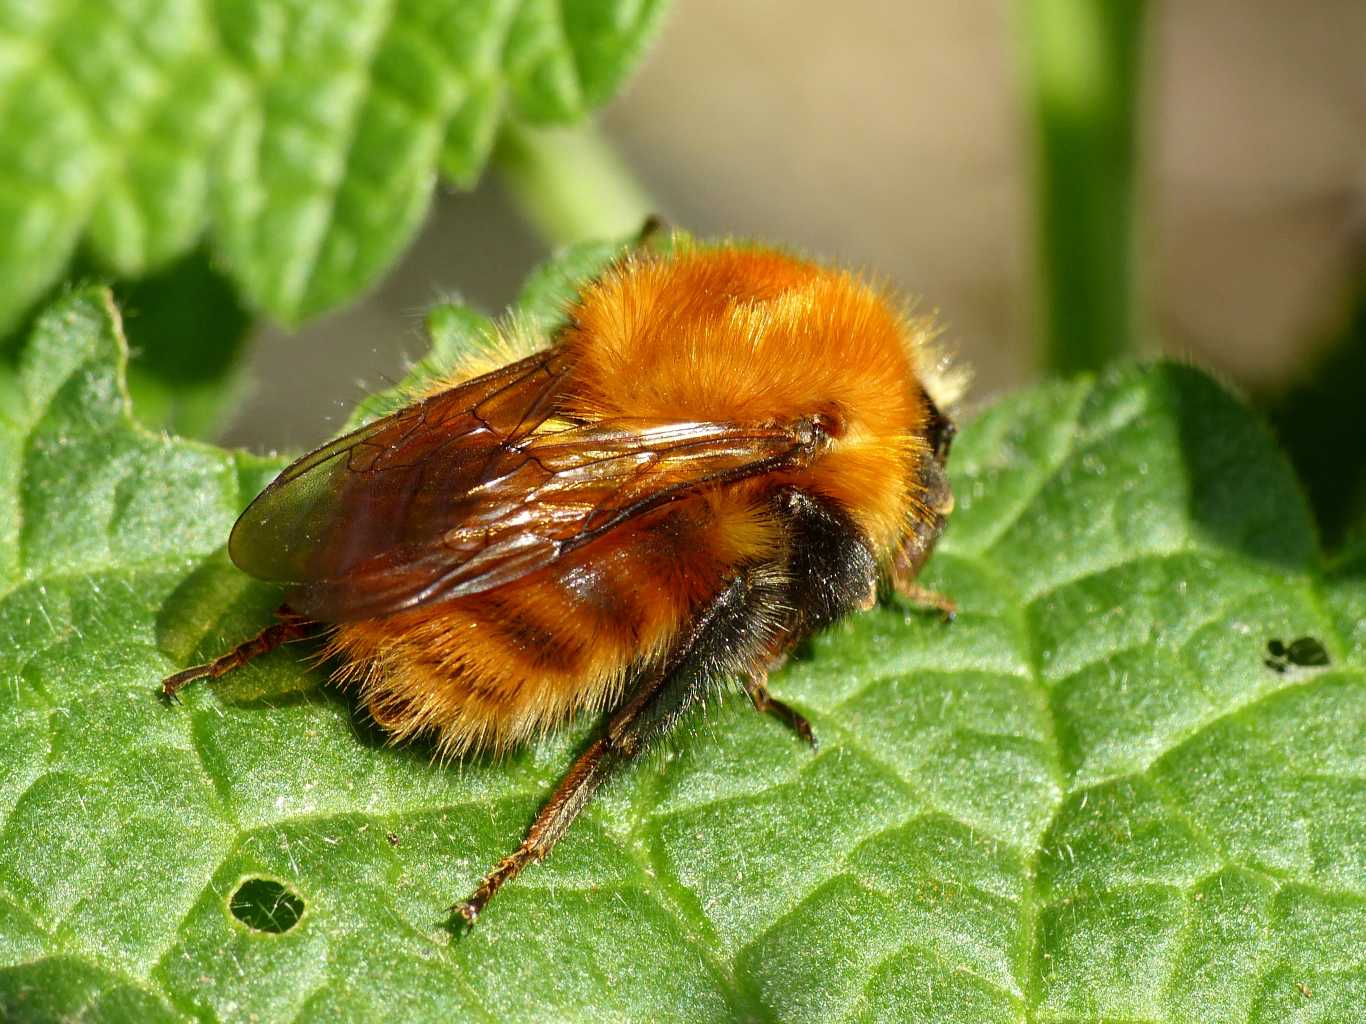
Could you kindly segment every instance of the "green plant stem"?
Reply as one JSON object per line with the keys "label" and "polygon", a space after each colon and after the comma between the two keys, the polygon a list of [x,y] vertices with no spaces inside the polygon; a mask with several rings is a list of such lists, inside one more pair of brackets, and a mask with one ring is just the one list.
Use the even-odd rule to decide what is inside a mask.
{"label": "green plant stem", "polygon": [[623,236],[636,230],[658,208],[626,164],[594,128],[566,130],[536,129],[509,124],[501,136],[494,159],[502,183],[525,218],[551,246],[560,246],[591,239]]}
{"label": "green plant stem", "polygon": [[1097,369],[1137,348],[1135,229],[1138,100],[1146,0],[1026,0],[1022,13],[1026,90],[1035,145],[1036,237],[1040,347],[1048,370],[1072,374]]}

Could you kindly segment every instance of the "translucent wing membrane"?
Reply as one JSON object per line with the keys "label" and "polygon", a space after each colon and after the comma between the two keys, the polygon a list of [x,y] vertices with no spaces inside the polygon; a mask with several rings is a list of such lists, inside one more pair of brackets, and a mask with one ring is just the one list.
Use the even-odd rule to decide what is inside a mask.
{"label": "translucent wing membrane", "polygon": [[421,506],[436,498],[431,485],[437,476],[446,492],[468,491],[479,484],[506,445],[513,444],[536,429],[549,413],[566,373],[563,359],[554,350],[524,359],[380,419],[315,450],[289,466],[249,506],[234,527],[229,544],[230,555],[239,568],[261,579],[298,584],[343,574],[378,551],[422,540],[406,532],[431,518]]}
{"label": "translucent wing membrane", "polygon": [[790,466],[809,455],[817,441],[807,425],[756,428],[725,424],[620,420],[547,428],[566,379],[564,356],[552,350],[499,370],[396,413],[321,448],[294,463],[252,503],[234,529],[229,548],[234,561],[253,576],[293,584],[288,603],[301,614],[322,621],[346,621],[478,593],[523,577],[639,516],[699,489]]}

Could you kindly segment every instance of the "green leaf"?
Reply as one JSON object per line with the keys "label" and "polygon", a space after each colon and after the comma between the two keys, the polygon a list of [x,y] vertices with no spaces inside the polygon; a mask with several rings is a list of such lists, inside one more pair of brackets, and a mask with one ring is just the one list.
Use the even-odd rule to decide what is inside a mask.
{"label": "green leaf", "polygon": [[[130,418],[122,384],[124,347],[107,293],[86,289],[53,306],[36,324],[0,426],[0,1019],[36,1020],[505,1020],[1218,1022],[1359,1019],[1366,984],[1366,547],[1323,565],[1300,488],[1263,428],[1218,386],[1188,367],[1132,367],[1011,397],[966,424],[951,466],[960,505],[925,581],[955,595],[963,611],[950,627],[895,603],[837,625],[774,681],[775,690],[811,716],[823,742],[817,755],[736,698],[710,710],[675,747],[607,787],[549,859],[506,888],[467,937],[445,930],[445,908],[511,847],[589,729],[587,723],[497,763],[432,764],[427,749],[388,749],[299,651],[281,651],[168,707],[154,693],[165,672],[220,651],[265,624],[279,595],[234,571],[221,548],[235,514],[280,465],[148,433]],[[1267,666],[1267,642],[1314,637],[1330,657],[1327,667]],[[436,317],[446,354],[481,329],[449,309]]]}
{"label": "green leaf", "polygon": [[609,98],[638,59],[661,19],[665,0],[334,0],[133,0],[118,4],[0,2],[0,200],[0,334],[59,277],[83,238],[98,264],[122,278],[143,274],[188,251],[206,231],[251,306],[294,322],[340,304],[374,281],[406,245],[425,213],[438,170],[458,185],[476,180],[503,119],[572,123]]}
{"label": "green leaf", "polygon": [[[252,321],[229,280],[220,273],[207,252],[196,250],[150,276],[109,282],[123,315],[129,353],[126,375],[136,417],[146,426],[192,437],[208,438],[217,433],[250,387],[245,358]],[[3,401],[4,382],[13,375],[20,350],[41,310],[35,310],[30,321],[0,340],[0,405]],[[108,276],[78,259],[69,270],[74,281],[101,282]],[[53,290],[54,296],[71,290],[70,283]]]}
{"label": "green leaf", "polygon": [[117,302],[124,313],[130,351],[128,378],[136,416],[143,424],[188,436],[209,437],[218,431],[248,387],[244,355],[251,320],[231,285],[201,252],[192,253],[156,275],[113,286]]}

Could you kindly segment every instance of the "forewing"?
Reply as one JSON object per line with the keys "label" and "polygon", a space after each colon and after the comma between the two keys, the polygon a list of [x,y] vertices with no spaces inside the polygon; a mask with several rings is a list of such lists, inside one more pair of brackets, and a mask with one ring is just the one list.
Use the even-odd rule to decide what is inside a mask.
{"label": "forewing", "polygon": [[513,363],[380,419],[315,450],[286,468],[251,504],[235,524],[228,547],[233,560],[241,569],[261,579],[298,585],[344,577],[380,552],[413,549],[430,539],[426,531],[442,512],[432,504],[472,492],[490,477],[499,473],[502,454],[545,422],[562,388],[566,372],[564,355],[553,349]]}
{"label": "forewing", "polygon": [[[308,487],[294,522],[317,522],[295,540],[289,604],[310,619],[335,622],[375,616],[486,591],[524,576],[644,514],[698,490],[789,466],[810,450],[811,438],[788,427],[750,428],[727,424],[622,420],[531,433],[528,423],[544,424],[545,416],[518,417],[516,429],[500,432],[479,414],[480,425],[453,437],[425,438],[430,420],[395,417],[392,424],[365,435],[365,448],[345,439],[301,461],[302,471],[282,478],[281,489],[300,488],[298,481],[323,472],[322,485]],[[254,516],[249,537],[264,536],[263,516]]]}

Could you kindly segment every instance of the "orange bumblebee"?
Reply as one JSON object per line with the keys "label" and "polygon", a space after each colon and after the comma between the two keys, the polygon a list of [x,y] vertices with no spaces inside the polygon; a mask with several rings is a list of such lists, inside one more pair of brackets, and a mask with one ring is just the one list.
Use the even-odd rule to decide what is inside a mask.
{"label": "orange bumblebee", "polygon": [[600,735],[575,762],[515,850],[455,910],[472,924],[498,888],[547,854],[604,781],[671,731],[689,707],[739,679],[757,706],[812,739],[807,720],[766,691],[767,672],[803,638],[853,610],[872,607],[880,580],[951,613],[951,603],[914,585],[953,505],[944,469],[955,427],[941,410],[951,395],[929,393],[939,378],[925,328],[857,278],[765,247],[676,241],[669,253],[639,246],[586,287],[549,340],[513,324],[436,388],[407,407],[311,452],[289,467],[242,513],[228,547],[235,564],[255,577],[289,585],[279,622],[213,663],[185,670],[164,681],[168,697],[194,678],[216,677],[285,642],[322,628],[338,681],[356,687],[361,704],[396,741],[430,733],[443,753],[508,748],[581,712],[609,712]]}

